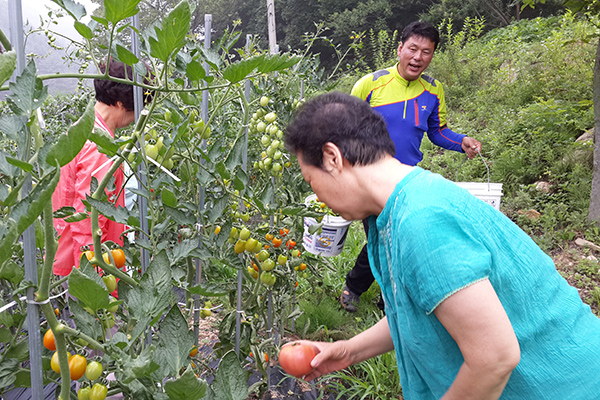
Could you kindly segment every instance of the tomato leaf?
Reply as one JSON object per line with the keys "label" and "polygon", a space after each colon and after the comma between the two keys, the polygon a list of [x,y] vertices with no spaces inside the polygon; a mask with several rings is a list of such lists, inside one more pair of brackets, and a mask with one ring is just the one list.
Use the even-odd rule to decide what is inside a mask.
{"label": "tomato leaf", "polygon": [[210,222],[214,222],[223,215],[224,210],[227,208],[229,202],[228,197],[225,196],[220,198],[215,202],[211,208],[207,210],[207,216]]}
{"label": "tomato leaf", "polygon": [[196,82],[202,79],[206,76],[206,72],[204,68],[201,63],[195,60],[193,60],[187,64],[185,72],[186,72],[186,76],[193,82]]}
{"label": "tomato leaf", "polygon": [[220,363],[214,380],[211,384],[206,398],[209,400],[225,399],[234,400],[245,400],[248,396],[247,376],[248,374],[242,367],[234,351],[233,350],[225,354]]}
{"label": "tomato leaf", "polygon": [[244,135],[240,135],[236,140],[228,155],[226,160],[225,165],[228,170],[233,170],[237,165],[241,165],[243,156],[244,150],[247,147],[245,137]]}
{"label": "tomato leaf", "polygon": [[38,219],[47,203],[51,201],[51,198],[60,177],[60,170],[56,169],[42,178],[35,187],[28,193],[26,197],[13,207],[11,211],[10,217],[17,221],[18,234],[23,233],[26,229]]}
{"label": "tomato leaf", "polygon": [[233,83],[239,82],[245,78],[253,71],[258,68],[260,64],[264,62],[264,55],[260,55],[245,59],[240,61],[229,65],[222,71],[223,78]]}
{"label": "tomato leaf", "polygon": [[19,76],[16,77],[15,82],[9,83],[9,88],[12,93],[6,100],[11,110],[18,116],[25,116],[29,118],[33,110],[40,107],[43,103],[48,94],[48,87],[43,85],[43,82],[36,76],[37,70],[36,65],[34,61],[30,61]]}
{"label": "tomato leaf", "polygon": [[24,277],[24,267],[17,265],[13,260],[8,260],[0,270],[0,279],[3,279],[9,281],[15,285],[16,285],[22,281]]}
{"label": "tomato leaf", "polygon": [[171,265],[166,253],[164,250],[154,256],[140,282],[136,287],[131,287],[127,285],[118,285],[119,299],[125,300],[129,307],[129,311],[132,317],[137,320],[137,324],[133,328],[131,341],[135,341],[147,329],[150,322],[156,317],[162,315],[165,309],[170,306],[173,296],[171,280]]}
{"label": "tomato leaf", "polygon": [[75,324],[78,330],[87,335],[93,338],[102,338],[105,334],[103,329],[100,323],[96,318],[88,312],[84,310],[82,306],[78,302],[71,298],[69,300],[69,311],[72,313]]}
{"label": "tomato leaf", "polygon": [[133,16],[139,12],[138,5],[141,0],[104,0],[105,12],[105,16],[108,21],[116,24],[120,21]]}
{"label": "tomato leaf", "polygon": [[103,201],[94,199],[88,195],[86,197],[86,203],[98,210],[98,212],[107,218],[118,223],[135,227],[139,227],[140,225],[139,218],[136,213],[130,212],[127,208],[118,206],[116,208],[113,204]]}
{"label": "tomato leaf", "polygon": [[78,299],[83,307],[87,307],[95,311],[108,307],[109,303],[108,291],[101,279],[97,274],[90,276],[84,274],[77,268],[73,268],[69,276],[68,281],[69,293]]}
{"label": "tomato leaf", "polygon": [[164,204],[170,207],[176,208],[178,202],[176,196],[172,191],[167,188],[163,188],[161,192],[161,198]]}
{"label": "tomato leaf", "polygon": [[62,8],[74,18],[77,20],[81,19],[82,17],[86,15],[86,11],[84,6],[71,0],[51,0]]}
{"label": "tomato leaf", "polygon": [[90,40],[92,39],[94,35],[92,29],[83,23],[79,22],[80,21],[75,21],[74,26],[78,33],[84,38]]}
{"label": "tomato leaf", "polygon": [[231,177],[230,171],[231,169],[226,166],[222,161],[219,161],[215,166],[215,168],[216,172],[220,175],[222,179],[227,179],[228,181]]}
{"label": "tomato leaf", "polygon": [[191,213],[187,213],[171,207],[165,206],[164,208],[167,215],[177,222],[178,224],[183,225],[190,225],[195,223],[196,221]]}
{"label": "tomato leaf", "polygon": [[103,129],[92,129],[89,138],[89,140],[97,144],[98,151],[111,157],[115,155],[120,148],[120,144],[115,142],[113,137]]}
{"label": "tomato leaf", "polygon": [[15,382],[16,378],[16,373],[19,369],[19,361],[15,359],[12,359],[5,356],[2,363],[0,365],[0,387],[5,388],[9,387]]}
{"label": "tomato leaf", "polygon": [[264,56],[263,61],[259,65],[257,70],[261,73],[266,73],[283,70],[292,66],[296,64],[301,60],[301,56],[291,56],[286,53],[282,54],[276,54]]}
{"label": "tomato leaf", "polygon": [[136,55],[126,48],[118,44],[116,44],[116,48],[118,59],[122,62],[128,65],[132,66],[138,62],[139,62],[139,58]]}
{"label": "tomato leaf", "polygon": [[178,305],[174,304],[167,314],[162,320],[158,332],[159,343],[154,353],[153,359],[160,367],[159,371],[162,376],[177,376],[180,368],[189,364],[188,358],[190,350],[194,344],[193,332],[189,330],[189,326]]}
{"label": "tomato leaf", "polygon": [[6,161],[10,164],[21,169],[22,170],[26,172],[31,172],[33,169],[33,165],[15,158],[10,157],[6,157]]}
{"label": "tomato leaf", "polygon": [[208,385],[204,380],[197,378],[191,366],[188,366],[183,374],[178,379],[167,381],[165,384],[165,391],[169,397],[169,399],[176,400],[197,400],[203,398],[206,393]]}
{"label": "tomato leaf", "polygon": [[161,28],[155,26],[156,38],[150,36],[148,39],[150,47],[150,54],[166,63],[173,52],[181,48],[185,43],[186,36],[190,28],[191,20],[191,12],[187,1],[182,1],[162,20]]}
{"label": "tomato leaf", "polygon": [[8,52],[0,54],[0,86],[9,79],[10,79],[16,67],[16,51],[8,51]]}
{"label": "tomato leaf", "polygon": [[234,189],[240,191],[244,189],[248,183],[248,177],[246,173],[241,169],[238,169],[234,178],[233,185]]}
{"label": "tomato leaf", "polygon": [[193,294],[208,297],[215,297],[224,296],[228,295],[230,291],[218,285],[210,283],[208,284],[202,283],[196,286],[188,288],[188,291]]}
{"label": "tomato leaf", "polygon": [[90,136],[94,126],[95,116],[94,105],[96,101],[90,100],[84,113],[77,123],[70,127],[67,134],[60,135],[58,140],[49,148],[45,159],[48,164],[55,165],[55,159],[61,167],[67,164],[79,153]]}
{"label": "tomato leaf", "polygon": [[193,251],[198,247],[198,239],[185,239],[175,245],[172,252],[171,263],[175,264],[179,261],[185,258]]}

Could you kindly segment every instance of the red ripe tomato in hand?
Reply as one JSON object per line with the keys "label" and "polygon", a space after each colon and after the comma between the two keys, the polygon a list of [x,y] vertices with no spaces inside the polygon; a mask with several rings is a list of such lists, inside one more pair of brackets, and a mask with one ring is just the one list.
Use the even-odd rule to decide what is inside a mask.
{"label": "red ripe tomato in hand", "polygon": [[298,378],[302,377],[310,373],[313,369],[311,363],[316,354],[312,346],[304,344],[295,343],[282,347],[282,348],[279,354],[279,363],[285,372]]}

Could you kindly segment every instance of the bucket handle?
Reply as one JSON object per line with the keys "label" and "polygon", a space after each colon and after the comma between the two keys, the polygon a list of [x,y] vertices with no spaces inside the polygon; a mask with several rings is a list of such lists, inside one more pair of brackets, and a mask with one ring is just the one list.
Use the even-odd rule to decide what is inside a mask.
{"label": "bucket handle", "polygon": [[[487,172],[487,173],[488,193],[491,189],[490,188],[490,174],[489,167],[482,155],[479,149],[476,150],[483,162],[486,168]],[[468,158],[466,155],[464,159],[457,168],[455,181],[458,181],[458,174],[461,167]]]}

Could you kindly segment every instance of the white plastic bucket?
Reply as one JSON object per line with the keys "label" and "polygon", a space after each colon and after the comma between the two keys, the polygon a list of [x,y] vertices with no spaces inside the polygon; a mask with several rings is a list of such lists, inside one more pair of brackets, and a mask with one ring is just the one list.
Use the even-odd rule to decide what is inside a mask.
{"label": "white plastic bucket", "polygon": [[[341,217],[328,215],[324,215],[322,222],[322,231],[320,234],[316,233],[312,234],[309,233],[309,227],[319,223],[315,218],[309,217],[304,217],[304,223],[303,246],[305,250],[312,254],[326,256],[330,257],[339,255],[342,251],[350,225],[352,221],[348,221]],[[305,204],[308,205],[317,198],[316,194],[308,196],[305,200]]]}
{"label": "white plastic bucket", "polygon": [[476,197],[491,205],[498,210],[500,210],[500,205],[502,194],[502,183],[474,182],[456,182],[457,185],[468,190],[472,194]]}
{"label": "white plastic bucket", "polygon": [[[500,210],[500,203],[502,195],[502,183],[490,183],[490,174],[489,167],[482,155],[479,151],[477,151],[487,170],[487,182],[454,182],[459,186],[467,190],[476,197],[493,206],[495,209]],[[467,158],[465,158],[458,168],[456,174],[458,179],[458,171]]]}

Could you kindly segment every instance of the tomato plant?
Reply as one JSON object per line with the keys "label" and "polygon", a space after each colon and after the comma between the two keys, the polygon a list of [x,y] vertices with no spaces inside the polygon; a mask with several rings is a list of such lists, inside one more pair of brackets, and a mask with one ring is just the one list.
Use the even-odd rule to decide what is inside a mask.
{"label": "tomato plant", "polygon": [[292,344],[283,346],[279,354],[279,362],[284,371],[291,375],[299,378],[304,376],[313,370],[311,363],[316,354],[312,346],[304,344],[294,343]]}

